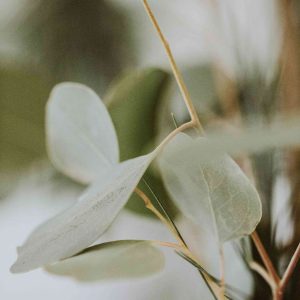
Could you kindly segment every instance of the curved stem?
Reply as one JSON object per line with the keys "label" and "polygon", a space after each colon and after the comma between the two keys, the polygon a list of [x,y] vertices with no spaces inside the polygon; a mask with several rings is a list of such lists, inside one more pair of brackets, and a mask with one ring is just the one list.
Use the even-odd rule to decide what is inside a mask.
{"label": "curved stem", "polygon": [[191,121],[186,123],[185,123],[180,126],[171,132],[159,145],[156,149],[156,151],[161,151],[166,144],[175,136],[179,133],[187,129],[194,127],[196,125]]}
{"label": "curved stem", "polygon": [[257,233],[255,231],[252,235],[252,238],[257,249],[268,271],[267,273],[261,266],[254,262],[251,262],[249,265],[250,267],[261,275],[271,287],[273,294],[273,300],[282,300],[284,292],[291,276],[296,267],[296,266],[300,259],[300,242],[281,280],[276,272],[274,267]]}
{"label": "curved stem", "polygon": [[183,77],[177,65],[175,60],[168,42],[164,36],[160,27],[147,1],[148,0],[142,0],[146,11],[165,49],[167,55],[174,75],[181,93],[185,103],[190,115],[192,123],[200,130],[203,135],[204,131],[197,114],[196,110],[194,106],[187,88],[184,82]]}
{"label": "curved stem", "polygon": [[280,280],[280,279],[266,251],[256,231],[254,231],[251,235],[251,237],[263,262],[270,275],[273,279],[277,286],[279,284]]}
{"label": "curved stem", "polygon": [[279,286],[281,290],[281,294],[284,291],[293,272],[295,269],[297,264],[300,259],[300,243],[299,243],[297,248],[286,270],[280,282],[280,284]]}
{"label": "curved stem", "polygon": [[249,263],[250,268],[255,271],[259,274],[260,274],[263,279],[268,283],[272,290],[272,291],[276,290],[277,286],[273,279],[269,274],[262,266],[257,263],[253,261]]}
{"label": "curved stem", "polygon": [[220,279],[221,295],[221,299],[225,299],[225,266],[224,253],[223,246],[221,245],[219,250],[220,262]]}
{"label": "curved stem", "polygon": [[[172,243],[168,242],[158,241],[153,241],[156,243],[161,246],[172,248],[178,251],[182,252],[188,257],[195,262],[200,265],[200,264],[197,259],[192,253],[178,234],[176,230],[173,226],[154,206],[151,201],[145,193],[138,188],[136,188],[135,191],[138,196],[144,201],[146,207],[149,209],[167,226],[178,242],[179,244]],[[222,293],[219,286],[215,283],[205,274],[203,274],[211,289],[216,296],[218,300],[222,300],[225,298],[222,298]]]}
{"label": "curved stem", "polygon": [[138,196],[144,201],[146,208],[147,208],[155,214],[163,224],[165,224],[168,229],[169,227],[169,229],[177,240],[179,244],[181,247],[185,246],[183,241],[182,240],[178,235],[177,232],[172,223],[171,223],[158,211],[144,192],[138,188],[135,188],[135,191]]}

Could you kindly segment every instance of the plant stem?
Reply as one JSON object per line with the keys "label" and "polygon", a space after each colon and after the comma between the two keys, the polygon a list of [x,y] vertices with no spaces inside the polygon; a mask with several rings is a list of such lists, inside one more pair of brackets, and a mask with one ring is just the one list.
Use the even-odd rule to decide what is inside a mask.
{"label": "plant stem", "polygon": [[255,262],[250,262],[249,265],[250,267],[261,275],[269,285],[271,287],[273,295],[273,300],[282,300],[284,292],[291,276],[297,265],[300,259],[300,242],[297,248],[281,280],[276,272],[274,267],[261,242],[257,233],[255,231],[252,235],[252,238],[257,249],[268,271],[268,272],[258,264]]}
{"label": "plant stem", "polygon": [[295,269],[298,262],[300,258],[300,243],[299,243],[297,248],[282,278],[279,285],[281,292],[282,293],[283,293],[293,272]]}
{"label": "plant stem", "polygon": [[167,55],[170,62],[171,67],[179,88],[188,110],[191,118],[191,122],[200,130],[203,135],[204,131],[199,119],[195,108],[191,99],[190,95],[186,86],[182,75],[177,65],[175,60],[168,42],[164,36],[156,19],[147,1],[148,0],[143,0],[144,7],[153,25],[156,30],[161,41],[165,49]]}
{"label": "plant stem", "polygon": [[159,145],[156,149],[157,151],[161,151],[166,144],[175,136],[179,133],[187,129],[194,127],[195,124],[191,121],[186,123],[185,123],[181,125],[170,133]]}
{"label": "plant stem", "polygon": [[[151,201],[145,193],[138,188],[135,188],[135,191],[138,196],[144,201],[146,207],[150,210],[167,226],[178,242],[180,244],[170,243],[171,242],[154,241],[159,245],[175,249],[175,250],[183,252],[185,255],[195,262],[200,265],[196,258],[188,248],[184,242],[178,234],[177,231],[169,221],[155,208]],[[205,274],[203,274],[203,275],[210,286],[211,289],[218,300],[223,300],[222,296],[222,292],[220,290],[219,286],[215,283]]]}
{"label": "plant stem", "polygon": [[221,298],[222,299],[224,300],[225,298],[225,265],[224,254],[223,247],[221,244],[219,252],[220,260],[220,276]]}
{"label": "plant stem", "polygon": [[249,263],[250,268],[255,271],[259,274],[260,274],[263,279],[268,283],[272,290],[272,291],[276,290],[277,286],[273,279],[265,269],[260,265],[254,261],[253,261]]}
{"label": "plant stem", "polygon": [[182,240],[178,235],[176,230],[172,224],[158,211],[144,192],[138,188],[135,188],[135,191],[138,196],[144,201],[146,208],[147,208],[155,214],[161,221],[161,222],[167,226],[179,243],[181,247],[184,246],[184,242]]}
{"label": "plant stem", "polygon": [[272,262],[271,262],[270,258],[265,249],[256,231],[254,231],[251,235],[252,239],[263,262],[270,275],[273,279],[277,286],[279,284],[280,280],[280,279],[274,267]]}
{"label": "plant stem", "polygon": [[[181,73],[177,65],[169,45],[147,1],[148,0],[143,0],[144,7],[165,49],[167,55],[175,78],[191,118],[191,121],[180,126],[170,133],[157,148],[159,152],[174,136],[188,128],[195,127],[199,129],[202,135],[204,135],[204,131],[200,121]],[[272,263],[270,258],[263,245],[256,231],[254,231],[251,236],[259,254],[268,272],[258,264],[254,262],[250,263],[250,267],[261,275],[271,287],[274,300],[281,300],[285,289],[290,278],[300,258],[300,243],[298,246],[281,281]],[[197,261],[193,255],[182,240],[178,235],[176,230],[153,205],[148,197],[140,190],[136,187],[136,193],[144,200],[146,207],[152,211],[171,231],[179,242],[175,249],[179,247],[186,255],[196,262]],[[225,286],[224,263],[224,256],[223,249],[220,249],[220,256],[221,289],[207,278],[208,281],[218,299],[225,299]],[[160,242],[160,244],[174,248],[174,244]]]}

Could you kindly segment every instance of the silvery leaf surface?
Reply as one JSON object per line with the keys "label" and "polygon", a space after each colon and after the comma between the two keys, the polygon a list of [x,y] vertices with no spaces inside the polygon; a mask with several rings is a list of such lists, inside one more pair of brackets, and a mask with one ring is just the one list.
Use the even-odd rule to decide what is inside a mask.
{"label": "silvery leaf surface", "polygon": [[57,169],[66,175],[82,183],[90,183],[101,175],[105,175],[112,165],[117,164],[119,159],[119,151],[117,138],[115,130],[109,114],[104,104],[94,91],[83,85],[76,83],[63,83],[56,86],[51,93],[46,110],[46,124],[47,146],[50,159]]}
{"label": "silvery leaf surface", "polygon": [[57,216],[37,228],[29,237],[22,247],[18,247],[18,258],[15,264],[12,266],[11,271],[15,273],[28,271],[73,255],[83,250],[92,244],[102,235],[112,222],[126,203],[147,168],[156,155],[155,151],[150,154],[126,161],[114,167],[107,174],[105,180],[95,181],[80,198],[77,203]]}
{"label": "silvery leaf surface", "polygon": [[164,255],[159,249],[154,246],[152,241],[136,240],[121,240],[101,244],[90,247],[77,255],[58,262],[54,264],[46,266],[47,271],[56,275],[69,276],[81,281],[85,282],[107,280],[117,280],[129,278],[137,278],[151,275],[161,271],[164,266]]}
{"label": "silvery leaf surface", "polygon": [[257,191],[239,167],[229,156],[225,154],[209,160],[209,152],[205,162],[199,155],[202,145],[206,142],[206,138],[201,137],[193,139],[185,134],[179,134],[167,145],[159,159],[159,163],[164,181],[167,189],[175,203],[182,213],[201,226],[212,233],[220,243],[247,235],[252,233],[260,220],[262,212],[260,199]]}

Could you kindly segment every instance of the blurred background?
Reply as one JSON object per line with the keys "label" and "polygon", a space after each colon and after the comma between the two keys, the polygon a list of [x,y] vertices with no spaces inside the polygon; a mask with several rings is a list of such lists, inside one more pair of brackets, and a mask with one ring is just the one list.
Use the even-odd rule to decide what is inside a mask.
{"label": "blurred background", "polygon": [[[107,104],[118,133],[122,161],[150,151],[176,124],[189,119],[175,84],[163,49],[139,0],[50,0],[0,0],[0,232],[2,240],[0,250],[0,299],[11,299],[212,299],[196,270],[180,258],[166,250],[166,267],[163,272],[152,277],[131,282],[127,281],[84,284],[51,275],[41,269],[20,275],[9,274],[9,268],[16,256],[16,248],[38,224],[74,202],[84,188],[58,173],[46,158],[44,120],[45,105],[52,87],[60,81],[74,81],[83,83],[93,88]],[[281,114],[288,118],[298,113],[300,108],[300,46],[300,6],[298,0],[154,0],[150,3],[169,42],[184,76],[201,119],[207,128],[222,128],[234,133],[244,126],[255,124],[268,125]],[[276,267],[281,274],[300,239],[300,151],[296,149],[273,149],[248,158],[263,201],[263,220],[258,229]],[[132,197],[127,206],[101,240],[133,238],[173,240],[162,225],[148,214],[138,199]],[[247,270],[242,258],[231,245],[226,245],[227,278],[230,284],[240,289],[236,299],[271,299],[269,290],[261,279]],[[204,250],[201,235],[192,224],[180,217],[164,189],[158,170],[154,165],[144,177],[158,196],[170,209],[186,238],[213,273],[219,270],[207,242]],[[287,291],[286,299],[298,299],[300,292],[300,271],[298,267]]]}

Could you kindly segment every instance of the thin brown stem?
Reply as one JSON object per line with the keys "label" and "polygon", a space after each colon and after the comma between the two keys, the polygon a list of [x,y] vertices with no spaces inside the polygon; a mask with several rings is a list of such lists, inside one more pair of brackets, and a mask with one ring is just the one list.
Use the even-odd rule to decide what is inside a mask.
{"label": "thin brown stem", "polygon": [[276,290],[277,287],[276,284],[273,279],[265,269],[260,265],[254,261],[253,261],[249,263],[250,268],[255,271],[259,274],[260,274],[263,279],[268,283],[272,290]]}
{"label": "thin brown stem", "polygon": [[[151,201],[145,193],[138,188],[136,188],[135,191],[138,196],[144,201],[146,207],[150,210],[167,226],[178,242],[179,244],[172,243],[168,242],[158,241],[153,241],[156,243],[161,246],[172,248],[178,251],[182,252],[188,257],[195,262],[200,265],[200,264],[197,259],[188,248],[185,244],[184,242],[178,234],[176,230],[173,226],[154,206]],[[222,298],[222,293],[218,285],[211,280],[208,275],[204,274],[203,275],[209,284],[211,289],[218,299],[218,300],[222,300],[225,298]]]}
{"label": "thin brown stem", "polygon": [[283,294],[282,294],[280,289],[276,289],[273,294],[273,300],[282,300],[283,296]]}
{"label": "thin brown stem", "polygon": [[297,265],[300,259],[300,242],[282,278],[280,279],[261,241],[257,233],[255,231],[252,235],[252,238],[257,249],[268,271],[267,273],[261,266],[254,262],[252,262],[249,264],[251,268],[260,274],[266,281],[270,286],[272,290],[273,294],[273,300],[282,300],[284,292],[291,276]]}
{"label": "thin brown stem", "polygon": [[203,128],[198,117],[196,110],[194,106],[187,88],[182,75],[177,65],[175,60],[168,42],[164,36],[160,27],[147,1],[148,0],[143,0],[144,6],[147,13],[165,49],[167,55],[170,62],[171,67],[179,88],[188,110],[191,118],[192,123],[200,130],[202,134],[204,133]]}
{"label": "thin brown stem", "polygon": [[161,246],[171,248],[175,250],[180,251],[182,250],[182,247],[179,245],[174,243],[168,242],[163,241],[153,240],[153,242]]}
{"label": "thin brown stem", "polygon": [[296,266],[299,261],[300,257],[300,243],[299,243],[297,248],[286,270],[280,282],[280,288],[282,293],[283,293],[294,270],[295,270]]}
{"label": "thin brown stem", "polygon": [[166,144],[174,137],[179,133],[182,132],[187,129],[192,128],[196,125],[191,121],[186,123],[185,123],[180,126],[171,132],[159,145],[156,150],[157,151],[161,151]]}
{"label": "thin brown stem", "polygon": [[268,272],[273,279],[277,286],[279,284],[280,280],[280,279],[274,267],[272,262],[271,262],[270,258],[265,249],[256,231],[254,231],[251,235],[252,239],[261,258]]}
{"label": "thin brown stem", "polygon": [[220,279],[221,295],[221,299],[225,299],[225,263],[223,247],[221,245],[220,248],[220,252],[219,250],[220,260]]}
{"label": "thin brown stem", "polygon": [[171,223],[157,210],[148,197],[143,191],[138,188],[135,188],[135,191],[138,196],[143,200],[147,209],[148,209],[156,215],[162,223],[166,225],[166,226],[172,233],[180,245],[180,246],[184,246],[184,242],[182,240],[178,235],[177,232],[172,223]]}

